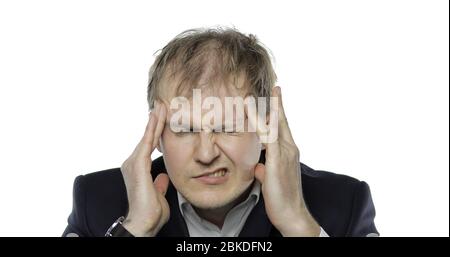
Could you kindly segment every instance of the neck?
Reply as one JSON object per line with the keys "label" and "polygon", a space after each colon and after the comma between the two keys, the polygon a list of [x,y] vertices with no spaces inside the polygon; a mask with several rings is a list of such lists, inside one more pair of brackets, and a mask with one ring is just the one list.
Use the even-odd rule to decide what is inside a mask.
{"label": "neck", "polygon": [[223,226],[226,216],[231,209],[240,203],[244,201],[248,196],[254,184],[250,184],[252,185],[240,196],[237,199],[226,205],[218,208],[212,209],[201,209],[194,207],[194,208],[196,212],[202,219],[206,220],[219,227],[220,229]]}

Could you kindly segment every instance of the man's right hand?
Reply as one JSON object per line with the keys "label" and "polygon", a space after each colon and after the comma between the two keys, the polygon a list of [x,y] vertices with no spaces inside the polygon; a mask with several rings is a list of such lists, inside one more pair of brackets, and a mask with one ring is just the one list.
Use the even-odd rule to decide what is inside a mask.
{"label": "man's right hand", "polygon": [[122,224],[129,232],[135,236],[155,236],[164,224],[168,221],[170,213],[169,206],[165,196],[169,182],[169,177],[165,174],[161,174],[156,177],[155,181],[152,181],[151,170],[152,163],[151,154],[157,146],[166,122],[166,107],[158,101],[155,101],[155,106],[153,111],[149,115],[149,120],[143,137],[129,158],[121,165],[121,170],[126,186],[129,206],[129,210],[126,218]]}

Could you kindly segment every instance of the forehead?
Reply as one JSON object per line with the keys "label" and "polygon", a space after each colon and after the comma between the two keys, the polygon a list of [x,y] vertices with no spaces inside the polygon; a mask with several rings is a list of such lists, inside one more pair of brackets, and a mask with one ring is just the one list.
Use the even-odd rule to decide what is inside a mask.
{"label": "forehead", "polygon": [[[178,75],[164,76],[164,80],[160,85],[159,99],[163,101],[167,107],[167,121],[180,114],[185,117],[189,117],[190,124],[198,127],[202,123],[202,119],[212,114],[215,119],[221,120],[223,124],[227,124],[245,121],[244,112],[237,109],[240,109],[232,104],[225,104],[233,99],[244,99],[250,92],[247,80],[243,73],[236,75],[219,76],[211,70],[206,70],[200,76],[196,83],[192,83],[192,80],[183,80],[186,74]],[[193,112],[196,106],[199,106],[200,113]],[[224,117],[226,112],[231,113],[231,116]],[[210,106],[211,102],[214,102],[214,106]]]}
{"label": "forehead", "polygon": [[[224,124],[233,124],[245,121],[243,110],[237,106],[236,102],[244,101],[248,91],[244,77],[240,76],[232,80],[228,80],[228,84],[224,81],[219,81],[206,83],[202,81],[197,86],[189,88],[190,92],[185,91],[180,94],[176,89],[177,84],[176,80],[166,84],[166,90],[161,98],[165,103],[168,108],[167,119],[169,122],[174,114],[182,114],[182,116],[189,117],[189,122],[194,126],[200,126],[199,124],[204,122],[203,119],[209,115],[213,120],[218,119]],[[194,110],[197,106],[199,111],[198,116]],[[227,111],[230,116],[226,116]]]}
{"label": "forehead", "polygon": [[238,96],[245,97],[250,91],[246,77],[243,73],[235,74],[219,75],[210,70],[206,70],[200,75],[198,80],[192,80],[186,78],[186,74],[171,74],[170,70],[163,75],[163,80],[160,85],[158,95],[160,99],[169,104],[173,98],[184,97],[192,101],[194,89],[200,90],[202,99],[209,97],[216,97],[223,101],[225,97],[233,97]]}
{"label": "forehead", "polygon": [[211,118],[223,120],[227,117],[227,122],[234,122],[238,120],[243,120],[245,115],[244,112],[244,95],[242,95],[237,91],[228,91],[224,89],[218,90],[214,92],[210,90],[193,89],[193,96],[189,98],[182,96],[171,98],[165,101],[168,108],[168,114],[167,116],[169,119],[176,113],[189,117],[191,121],[196,119],[201,120],[207,115]]}

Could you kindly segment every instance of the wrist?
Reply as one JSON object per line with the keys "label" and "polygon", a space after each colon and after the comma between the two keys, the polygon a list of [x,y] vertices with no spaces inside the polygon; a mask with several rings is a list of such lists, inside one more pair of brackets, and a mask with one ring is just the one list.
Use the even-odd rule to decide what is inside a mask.
{"label": "wrist", "polygon": [[285,226],[280,227],[279,232],[285,237],[319,237],[320,235],[321,229],[320,225],[316,222],[309,212],[305,211],[301,212],[296,218],[291,221],[287,222]]}
{"label": "wrist", "polygon": [[122,216],[123,217],[119,217],[110,227],[105,234],[106,237],[134,237],[134,235],[132,234],[122,225],[125,218]]}
{"label": "wrist", "polygon": [[136,237],[154,237],[156,234],[152,228],[151,230],[151,226],[146,226],[144,222],[139,222],[135,219],[132,219],[128,217],[123,221],[122,225],[124,228]]}

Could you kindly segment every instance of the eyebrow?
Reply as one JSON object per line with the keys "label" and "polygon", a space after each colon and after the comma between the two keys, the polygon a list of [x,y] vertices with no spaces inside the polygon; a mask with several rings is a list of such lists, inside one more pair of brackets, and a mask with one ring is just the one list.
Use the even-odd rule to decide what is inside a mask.
{"label": "eyebrow", "polygon": [[[193,126],[185,126],[177,124],[175,126],[182,129],[188,130],[192,132],[193,130]],[[220,131],[227,131],[226,128],[228,127],[224,124],[221,125],[223,126],[218,126],[211,129],[214,131],[215,131],[220,129]],[[230,123],[231,130],[228,131],[231,131],[236,131],[236,127],[237,127],[235,123],[231,124]],[[170,123],[168,122],[166,122],[166,126],[169,126],[170,128]],[[232,128],[231,126],[232,124]]]}

